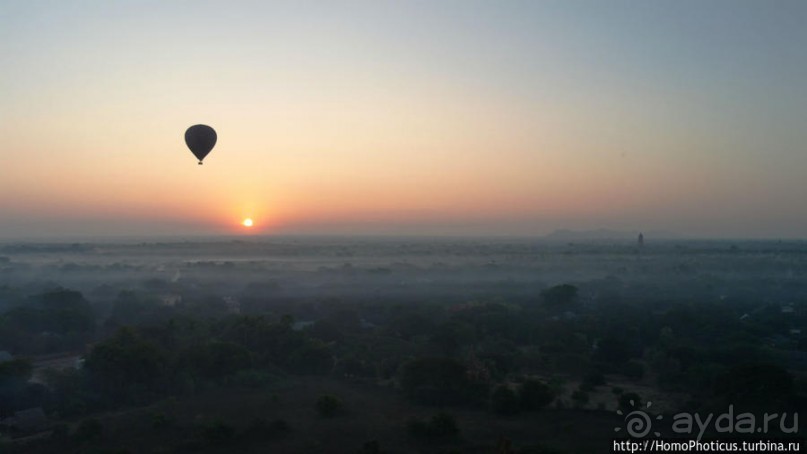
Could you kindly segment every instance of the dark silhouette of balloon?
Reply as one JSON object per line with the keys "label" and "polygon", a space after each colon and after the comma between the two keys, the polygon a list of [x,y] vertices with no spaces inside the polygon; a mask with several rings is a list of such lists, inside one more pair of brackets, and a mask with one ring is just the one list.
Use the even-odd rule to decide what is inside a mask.
{"label": "dark silhouette of balloon", "polygon": [[217,139],[217,135],[214,129],[209,126],[201,124],[197,124],[188,128],[185,133],[185,141],[188,147],[199,161],[199,165],[202,165],[203,160],[215,146]]}

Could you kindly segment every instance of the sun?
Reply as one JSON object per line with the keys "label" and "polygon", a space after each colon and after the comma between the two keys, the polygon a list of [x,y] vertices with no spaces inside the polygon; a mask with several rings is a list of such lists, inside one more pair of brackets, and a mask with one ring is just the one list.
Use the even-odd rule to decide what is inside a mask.
{"label": "sun", "polygon": [[248,228],[253,226],[253,220],[250,218],[245,218],[242,222],[242,224],[243,226]]}

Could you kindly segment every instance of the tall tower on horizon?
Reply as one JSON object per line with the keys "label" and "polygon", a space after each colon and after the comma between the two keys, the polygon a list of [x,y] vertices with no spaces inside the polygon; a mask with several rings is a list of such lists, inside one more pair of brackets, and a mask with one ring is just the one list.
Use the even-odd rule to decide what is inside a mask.
{"label": "tall tower on horizon", "polygon": [[637,242],[639,249],[642,249],[644,246],[644,237],[643,233],[639,233]]}

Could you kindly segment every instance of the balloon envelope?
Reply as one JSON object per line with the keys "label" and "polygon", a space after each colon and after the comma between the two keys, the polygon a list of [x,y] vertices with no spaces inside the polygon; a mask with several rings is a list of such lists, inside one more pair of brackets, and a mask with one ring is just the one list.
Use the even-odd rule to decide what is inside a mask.
{"label": "balloon envelope", "polygon": [[199,161],[199,164],[202,164],[202,160],[206,157],[216,144],[217,139],[217,135],[214,129],[209,126],[201,124],[197,124],[188,128],[185,133],[185,141],[188,147]]}

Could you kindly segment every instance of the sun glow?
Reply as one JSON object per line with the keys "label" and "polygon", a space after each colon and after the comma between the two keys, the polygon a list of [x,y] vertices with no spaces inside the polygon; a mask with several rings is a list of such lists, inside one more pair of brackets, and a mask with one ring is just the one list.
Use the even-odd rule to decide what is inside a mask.
{"label": "sun glow", "polygon": [[247,218],[242,221],[242,225],[245,227],[249,228],[253,226],[253,221],[251,218]]}

